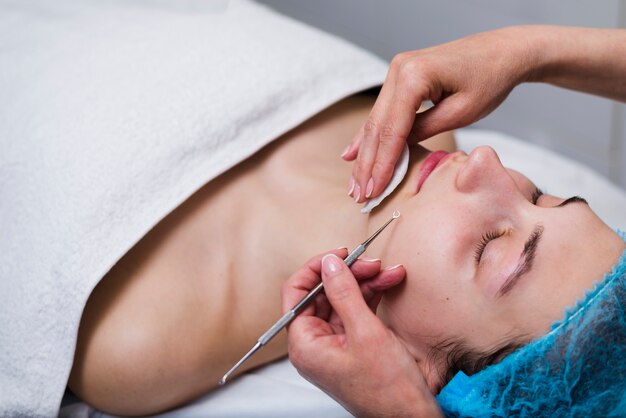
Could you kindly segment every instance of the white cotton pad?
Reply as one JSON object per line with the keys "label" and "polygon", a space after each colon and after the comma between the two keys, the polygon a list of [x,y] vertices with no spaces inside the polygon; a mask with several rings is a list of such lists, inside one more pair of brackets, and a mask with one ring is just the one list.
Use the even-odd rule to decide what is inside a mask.
{"label": "white cotton pad", "polygon": [[391,194],[402,181],[407,173],[409,162],[409,148],[406,143],[404,149],[394,169],[394,172],[388,185],[380,195],[365,202],[361,210],[361,213],[369,213],[384,200],[387,196]]}

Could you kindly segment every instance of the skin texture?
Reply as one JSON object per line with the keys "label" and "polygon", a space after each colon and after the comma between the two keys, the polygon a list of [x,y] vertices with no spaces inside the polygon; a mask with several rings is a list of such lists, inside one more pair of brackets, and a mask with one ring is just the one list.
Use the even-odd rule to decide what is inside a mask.
{"label": "skin texture", "polygon": [[[366,197],[379,195],[390,180],[393,169],[406,141],[413,144],[438,133],[466,126],[488,115],[504,100],[515,86],[525,81],[544,82],[626,102],[626,82],[623,76],[626,71],[626,30],[616,30],[545,26],[518,26],[481,33],[430,48],[400,53],[392,61],[380,95],[370,113],[368,118],[342,155],[346,161],[355,161],[350,182],[351,194],[357,202],[363,202]],[[430,100],[435,106],[425,112],[415,114],[425,100]]]}
{"label": "skin texture", "polygon": [[[304,269],[293,274],[283,287],[283,310],[287,309],[322,277],[327,296],[294,321],[289,330],[289,351],[291,360],[304,376],[327,392],[358,416],[434,416],[437,412],[434,396],[440,389],[447,370],[445,342],[454,340],[475,351],[490,352],[512,339],[524,341],[546,334],[552,322],[561,319],[565,308],[572,305],[612,266],[626,246],[620,237],[604,224],[585,203],[577,202],[558,207],[565,199],[544,195],[532,204],[532,195],[536,188],[525,176],[503,168],[494,150],[481,146],[468,155],[460,152],[451,154],[432,172],[420,190],[416,192],[421,166],[420,150],[413,150],[414,163],[401,188],[386,205],[401,210],[402,216],[372,246],[372,254],[392,263],[402,263],[407,278],[384,293],[378,312],[380,319],[371,312],[371,295],[366,292],[361,296],[355,281],[347,268],[321,273],[320,257],[310,261]],[[537,245],[532,267],[505,295],[497,295],[509,273],[514,271],[527,240],[539,224],[542,232]],[[504,231],[503,235],[489,242],[483,252],[481,261],[476,264],[476,246],[491,230]],[[444,347],[434,356],[431,349],[438,346]]]}
{"label": "skin texture", "polygon": [[[545,333],[552,322],[560,318],[563,309],[576,301],[611,265],[624,248],[624,243],[581,202],[558,207],[564,200],[547,195],[533,202],[533,185],[521,175],[504,170],[492,149],[482,148],[467,156],[456,153],[434,171],[420,191],[422,199],[410,198],[417,187],[415,183],[396,196],[394,204],[403,208],[405,225],[378,254],[388,260],[406,263],[407,280],[388,292],[381,305],[380,316],[395,334],[382,332],[381,323],[365,313],[356,291],[347,268],[336,274],[344,280],[334,291],[327,272],[322,276],[336,297],[329,296],[337,317],[305,317],[299,318],[290,326],[290,357],[303,374],[352,410],[365,415],[394,416],[429,416],[435,414],[410,409],[421,395],[424,407],[433,404],[424,394],[424,384],[435,394],[444,383],[451,340],[482,353],[492,352],[508,341],[526,341]],[[520,82],[528,81],[543,82],[624,101],[626,97],[626,31],[543,26],[507,28],[480,34],[430,48],[400,54],[393,59],[384,86],[366,122],[342,154],[343,159],[355,162],[349,184],[349,194],[359,203],[382,192],[390,179],[405,142],[414,143],[441,132],[471,124],[493,111]],[[363,354],[364,342],[374,347],[386,346],[400,358],[395,366],[406,362],[406,352],[396,349],[400,340],[419,368],[425,383],[417,379],[408,394],[404,370]],[[283,290],[283,298],[289,299],[305,285],[296,272]],[[385,392],[385,370],[401,382]],[[519,262],[520,254],[528,253],[534,235],[534,255],[526,265]],[[506,284],[513,271],[525,270],[514,286]],[[425,112],[416,113],[425,99],[435,105]],[[398,388],[412,402],[404,403],[393,395]],[[346,309],[344,298],[361,309],[360,314]],[[395,399],[394,405],[370,401],[376,395],[375,399]],[[360,382],[384,383],[374,391]],[[342,364],[357,364],[351,370],[341,370]]]}
{"label": "skin texture", "polygon": [[[444,373],[446,349],[434,358],[428,358],[432,348],[448,341],[458,341],[478,352],[490,352],[510,340],[525,341],[543,335],[554,321],[560,319],[564,309],[583,296],[585,291],[609,269],[625,247],[622,239],[601,221],[586,204],[577,202],[558,207],[565,199],[547,195],[540,196],[536,203],[532,203],[536,186],[524,176],[502,166],[494,150],[488,147],[479,147],[469,155],[454,152],[435,169],[415,196],[396,204],[405,215],[380,257],[393,263],[402,261],[407,271],[407,279],[402,286],[388,292],[381,305],[381,317],[406,342],[415,358],[427,364],[429,386],[435,393],[442,385],[440,378]],[[531,266],[504,295],[500,292],[509,276],[517,267],[525,246],[534,231],[541,231]],[[491,233],[495,238],[487,243],[478,263],[476,259],[478,243]]]}
{"label": "skin texture", "polygon": [[[68,385],[83,399],[102,410],[123,416],[157,413],[189,401],[214,388],[219,378],[280,315],[278,290],[282,282],[311,255],[340,246],[353,247],[385,221],[394,208],[401,209],[407,221],[394,239],[393,229],[370,248],[368,257],[383,256],[386,265],[404,263],[408,279],[381,304],[381,315],[395,332],[395,353],[408,352],[419,367],[421,378],[432,392],[440,385],[441,364],[424,359],[426,347],[455,333],[470,344],[495,343],[504,335],[489,334],[476,323],[459,330],[453,318],[462,317],[461,308],[468,309],[468,318],[475,322],[480,309],[461,297],[465,291],[485,302],[486,316],[505,336],[512,333],[497,316],[500,312],[512,321],[516,332],[533,335],[541,333],[557,309],[539,309],[529,316],[529,324],[517,325],[523,308],[534,295],[533,305],[547,303],[545,294],[564,294],[553,303],[562,304],[581,292],[578,276],[595,278],[607,268],[606,260],[589,249],[612,240],[616,245],[600,256],[618,252],[615,235],[592,216],[577,207],[545,210],[580,211],[572,224],[558,223],[561,216],[522,205],[521,192],[515,194],[510,179],[490,176],[503,195],[489,196],[485,185],[462,188],[447,178],[439,192],[432,190],[436,173],[419,194],[432,197],[415,199],[415,185],[410,181],[372,214],[364,217],[345,195],[345,180],[354,175],[350,194],[362,203],[366,195],[382,192],[406,138],[421,139],[450,128],[465,125],[490,113],[521,80],[546,81],[572,88],[582,88],[562,71],[563,65],[576,66],[575,81],[602,67],[605,81],[621,68],[578,59],[578,54],[555,54],[556,48],[547,48],[563,33],[551,28],[551,36],[532,38],[525,28],[508,28],[426,50],[403,54],[395,59],[375,107],[371,99],[348,99],[303,124],[216,180],[209,183],[154,228],[107,275],[90,296],[81,321],[74,364]],[[554,260],[575,258],[566,284],[561,270],[547,282],[549,292],[542,291],[539,279],[524,278],[521,302],[500,308],[488,295],[490,276],[470,282],[471,260],[465,259],[490,219],[512,231],[495,245],[509,249],[501,260],[487,248],[488,259],[506,264],[511,253],[521,251],[522,238],[534,221],[546,222],[542,247],[554,251]],[[248,363],[241,371],[272,361],[286,354],[286,340],[283,334]],[[598,58],[625,57],[618,34]],[[375,363],[357,356],[363,362],[352,378],[370,378],[368,372],[380,372]],[[337,158],[358,126],[365,126],[343,156],[347,160],[358,158],[354,169]],[[352,406],[354,392],[344,391],[341,401],[352,410],[364,413],[377,405]],[[363,335],[369,345],[383,344],[390,331],[379,326],[374,336]],[[326,374],[308,376],[323,387],[337,365],[329,361]],[[550,275],[549,256],[538,254],[535,266]],[[437,106],[416,117],[420,102],[429,97]],[[413,148],[411,170],[417,170],[425,152]],[[402,392],[407,400],[425,399],[422,392],[412,392],[408,383]],[[542,39],[542,56],[529,53],[533,39]],[[604,34],[594,32],[594,41],[584,46],[596,49]],[[436,301],[441,302],[441,330],[428,328],[439,320]],[[363,389],[360,399],[381,397]],[[495,208],[496,203],[510,210],[509,218]],[[423,299],[431,291],[433,299],[412,303],[414,297]],[[425,267],[428,255],[439,268]],[[510,60],[496,52],[506,46]],[[454,298],[457,308],[451,310],[446,303]],[[301,363],[303,370],[323,370]],[[368,188],[373,166],[376,178]],[[476,223],[480,231],[464,227]],[[445,274],[449,281],[432,278]],[[579,44],[567,43],[569,52]],[[449,133],[439,138],[451,142]],[[465,221],[455,229],[448,225]],[[565,231],[559,243],[559,227]]]}
{"label": "skin texture", "polygon": [[[372,245],[362,258],[381,258],[385,263],[375,262],[376,268],[404,263],[407,274],[406,283],[384,297],[380,312],[396,334],[383,325],[360,328],[376,330],[374,335],[366,333],[359,352],[377,355],[351,362],[362,367],[331,374],[342,368],[328,359],[326,368],[302,365],[304,370],[326,370],[329,374],[307,376],[331,392],[327,380],[343,381],[349,371],[355,382],[390,382],[394,363],[405,354],[404,371],[420,371],[408,374],[398,394],[435,414],[437,410],[423,392],[411,392],[423,380],[431,393],[438,387],[439,364],[422,359],[424,342],[433,340],[412,339],[411,327],[422,327],[434,321],[419,321],[414,312],[403,312],[409,293],[424,298],[429,291],[442,302],[442,317],[453,323],[446,298],[463,298],[455,289],[461,282],[447,281],[448,288],[436,289],[437,282],[420,263],[444,259],[449,243],[441,230],[432,219],[455,220],[467,210],[491,207],[487,194],[489,183],[482,184],[480,195],[455,191],[448,178],[446,163],[429,177],[419,194],[415,193],[418,173],[427,151],[419,146],[411,149],[409,174],[398,190],[369,216],[360,214],[343,187],[351,169],[336,156],[343,145],[336,138],[346,138],[365,119],[374,99],[356,96],[331,107],[215,181],[208,184],[157,225],[105,277],[90,296],[81,321],[74,364],[68,385],[78,396],[99,409],[118,415],[144,415],[164,411],[189,401],[215,388],[220,377],[249,349],[254,342],[280,315],[280,286],[310,255],[341,246],[352,248],[380,227],[396,208],[403,213]],[[240,373],[286,355],[287,350],[284,332],[245,364]],[[351,406],[350,392],[344,392],[340,401],[352,411],[378,413],[373,404]],[[499,180],[503,174],[495,168],[494,159],[482,158],[482,170]],[[380,386],[359,387],[364,400],[380,399]],[[433,147],[450,146],[452,136],[444,134]],[[420,411],[393,409],[393,414],[415,414]],[[384,352],[395,352],[386,363],[379,363]],[[532,212],[533,206],[517,197],[515,201]],[[586,208],[567,207],[547,210],[582,211]],[[605,269],[597,260],[590,261],[590,268]],[[240,204],[255,195],[255,206]],[[385,376],[362,374],[363,372],[388,372]],[[459,204],[465,205],[465,210],[449,213]],[[603,227],[586,235],[605,234]],[[408,308],[423,309],[426,305],[408,304]],[[319,351],[303,358],[322,358]],[[433,289],[414,288],[428,282]],[[579,241],[581,251],[585,251],[587,243]],[[402,314],[408,324],[395,320]],[[509,195],[516,197],[508,180]],[[456,274],[465,272],[456,263]],[[467,241],[467,251],[476,245]],[[475,155],[486,154],[485,148]]]}
{"label": "skin texture", "polygon": [[[379,224],[370,225],[370,217],[360,214],[346,193],[345,180],[351,169],[338,156],[375,101],[372,96],[355,96],[336,104],[277,140],[252,157],[205,186],[164,219],[118,262],[93,291],[83,313],[69,386],[78,396],[97,408],[118,415],[141,415],[157,413],[185,403],[214,389],[222,376],[280,316],[280,287],[286,278],[313,254],[341,246],[354,247]],[[240,373],[286,355],[286,335],[281,333],[242,367]],[[433,148],[454,147],[451,133],[433,139]]]}
{"label": "skin texture", "polygon": [[282,286],[283,310],[287,311],[322,279],[324,283],[325,294],[321,296],[289,325],[289,348],[290,358],[301,374],[334,398],[353,414],[360,417],[408,417],[423,416],[432,417],[443,416],[426,383],[418,366],[402,342],[376,317],[375,312],[383,291],[398,284],[404,277],[404,269],[400,266],[394,266],[381,271],[379,265],[372,265],[368,274],[349,269],[341,259],[348,255],[346,251],[317,256],[310,260]]}
{"label": "skin texture", "polygon": [[[292,323],[289,338],[290,358],[303,374],[360,416],[434,416],[432,397],[424,396],[426,386],[435,394],[441,386],[448,366],[446,348],[453,341],[478,352],[494,352],[507,341],[525,341],[545,333],[552,322],[560,318],[564,308],[574,303],[611,265],[624,248],[624,243],[581,202],[558,207],[564,200],[548,195],[533,202],[533,185],[521,175],[504,170],[492,149],[480,148],[468,156],[458,153],[439,166],[416,195],[416,179],[385,204],[402,209],[406,222],[388,242],[371,251],[389,261],[405,263],[407,279],[386,293],[379,314],[394,333],[390,332],[366,310],[348,269],[335,270],[336,284],[329,280],[330,270],[322,274],[335,315],[314,317],[315,307]],[[472,36],[432,48],[399,54],[392,62],[384,86],[368,118],[341,157],[354,163],[348,193],[359,203],[372,196],[378,196],[386,186],[405,142],[414,143],[437,133],[471,124],[493,111],[517,84],[526,81],[543,82],[626,101],[626,31],[541,26],[508,28]],[[283,289],[283,299],[290,300],[307,289],[306,280],[297,272]],[[383,347],[399,359],[392,365],[377,348]],[[513,285],[504,286],[515,270],[525,271]],[[526,265],[517,260],[532,247],[536,248]],[[435,105],[425,112],[416,113],[425,99]],[[418,367],[407,366],[408,351]],[[430,410],[420,411],[416,404]],[[369,349],[380,355],[370,356]]]}

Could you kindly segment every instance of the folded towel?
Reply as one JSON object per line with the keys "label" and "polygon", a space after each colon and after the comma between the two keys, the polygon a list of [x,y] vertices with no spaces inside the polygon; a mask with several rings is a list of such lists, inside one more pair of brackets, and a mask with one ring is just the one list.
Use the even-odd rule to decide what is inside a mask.
{"label": "folded towel", "polygon": [[245,1],[166,1],[66,0],[60,3],[43,0],[0,0],[0,173],[0,379],[0,416],[56,416],[71,368],[80,318],[89,294],[106,272],[150,229],[200,187],[327,106],[348,95],[383,82],[387,64],[341,40],[274,13],[267,8]]}

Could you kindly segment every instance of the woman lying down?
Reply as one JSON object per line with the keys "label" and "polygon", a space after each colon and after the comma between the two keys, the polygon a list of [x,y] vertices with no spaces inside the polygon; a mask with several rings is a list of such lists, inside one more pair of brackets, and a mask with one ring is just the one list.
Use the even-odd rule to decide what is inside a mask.
{"label": "woman lying down", "polygon": [[[90,297],[82,318],[75,359],[69,385],[76,394],[95,407],[114,414],[131,415],[156,413],[182,404],[215,388],[220,377],[245,353],[260,334],[280,316],[280,286],[311,255],[342,246],[352,248],[379,227],[397,208],[403,215],[374,242],[354,269],[401,265],[405,267],[384,267],[379,277],[377,292],[397,283],[407,273],[403,283],[386,292],[378,312],[422,368],[430,390],[436,395],[458,370],[471,375],[506,358],[514,350],[547,333],[555,322],[609,271],[626,247],[622,238],[600,220],[582,198],[547,196],[522,174],[503,167],[493,149],[482,146],[471,152],[432,153],[420,146],[411,147],[409,171],[400,186],[371,215],[361,215],[344,188],[352,167],[339,158],[342,149],[367,116],[374,99],[363,95],[348,98],[327,109],[198,191],[150,232],[103,279]],[[242,367],[241,372],[286,355],[283,333]],[[431,140],[430,147],[453,149],[453,136],[448,132]]]}
{"label": "woman lying down", "polygon": [[[581,198],[544,195],[526,176],[502,167],[495,150],[481,146],[468,155],[455,151],[452,134],[446,132],[410,149],[409,171],[400,186],[369,215],[362,215],[347,191],[361,203],[371,192],[367,186],[345,188],[353,168],[339,156],[371,112],[374,97],[352,94],[383,82],[386,66],[357,48],[289,20],[247,1],[232,1],[222,10],[129,14],[129,21],[108,13],[76,14],[84,21],[73,35],[61,21],[59,46],[67,45],[65,35],[90,42],[84,31],[108,35],[99,43],[71,50],[91,52],[71,59],[70,67],[81,64],[102,81],[64,92],[90,112],[78,119],[73,111],[46,121],[60,132],[60,149],[75,151],[57,154],[54,166],[70,170],[76,160],[105,165],[104,175],[88,183],[109,185],[84,192],[94,198],[94,214],[112,213],[113,222],[98,231],[133,229],[114,199],[118,188],[130,184],[132,192],[156,176],[172,179],[135,192],[142,198],[121,202],[122,209],[152,208],[156,219],[165,206],[151,205],[153,196],[177,196],[187,192],[173,189],[186,178],[179,166],[200,175],[222,136],[237,139],[264,136],[266,147],[202,186],[137,242],[100,281],[84,307],[68,386],[84,401],[108,413],[123,415],[152,414],[174,408],[214,389],[222,376],[281,314],[280,286],[312,256],[340,247],[353,248],[398,210],[403,214],[380,236],[354,266],[355,274],[375,278],[364,283],[374,304],[385,290],[378,313],[409,355],[417,377],[423,376],[429,395],[442,391],[441,404],[459,402],[472,394],[460,373],[444,388],[459,369],[472,378],[500,369],[503,375],[484,378],[495,385],[497,401],[511,379],[537,369],[533,359],[546,359],[549,370],[561,370],[568,378],[557,387],[581,388],[578,382],[616,368],[614,363],[578,356],[579,337],[592,336],[582,347],[615,347],[610,336],[624,337],[624,326],[615,332],[589,331],[602,315],[558,335],[558,343],[536,347],[567,308],[583,300],[572,316],[585,320],[597,311],[592,302],[600,300],[608,319],[624,318],[615,291],[585,293],[613,267],[626,247],[622,238],[603,223]],[[287,355],[284,332],[242,366],[240,373]],[[101,253],[78,242],[74,263],[90,262],[117,252]],[[166,154],[156,159],[150,151],[138,158],[108,146],[112,141],[118,148],[130,144]],[[84,203],[73,184],[48,189],[77,205]],[[43,83],[21,83],[35,101],[51,96]],[[529,388],[512,395],[521,400],[548,390]],[[70,330],[45,343],[57,347],[74,333]],[[51,88],[65,85],[65,68],[46,74],[61,77]],[[61,178],[79,179],[92,173],[80,168]],[[107,20],[120,25],[120,39],[114,37]],[[600,289],[624,280],[610,276]],[[119,63],[109,81],[108,62]],[[45,331],[54,325],[37,315]],[[64,301],[75,309],[84,299]],[[144,164],[141,171],[127,170],[131,164]],[[93,238],[93,227],[77,236]],[[59,66],[66,61],[56,60],[45,65]],[[571,370],[584,370],[586,374],[570,375]],[[169,42],[173,32],[181,43]],[[449,151],[431,155],[428,149]],[[35,148],[40,137],[30,136]],[[610,376],[598,383],[611,385]],[[71,277],[72,269],[57,277]],[[36,350],[31,343],[20,350]],[[105,62],[90,63],[101,56]]]}

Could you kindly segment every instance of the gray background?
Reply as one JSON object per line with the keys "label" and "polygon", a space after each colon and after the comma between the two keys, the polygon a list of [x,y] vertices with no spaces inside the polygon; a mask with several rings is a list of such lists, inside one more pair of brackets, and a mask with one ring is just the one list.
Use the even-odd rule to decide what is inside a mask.
{"label": "gray background", "polygon": [[[575,1],[517,0],[504,2],[500,0],[432,0],[428,1],[404,0],[258,0],[285,14],[345,38],[388,60],[400,51],[417,49],[456,39],[477,32],[515,24],[555,24],[600,27],[626,27],[626,0],[579,0]],[[500,108],[474,126],[482,128],[498,130],[547,147],[583,162],[626,189],[626,105],[612,101],[545,85],[526,84],[516,88]]]}

